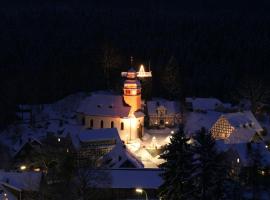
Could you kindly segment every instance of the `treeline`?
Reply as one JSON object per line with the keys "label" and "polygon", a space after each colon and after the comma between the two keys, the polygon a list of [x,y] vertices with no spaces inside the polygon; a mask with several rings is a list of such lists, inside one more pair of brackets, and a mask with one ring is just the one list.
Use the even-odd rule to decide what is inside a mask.
{"label": "treeline", "polygon": [[[182,82],[181,92],[190,96],[215,96],[229,99],[231,92],[242,78],[247,75],[254,79],[263,80],[265,85],[269,85],[268,74],[270,35],[269,21],[270,17],[267,11],[268,3],[254,5],[246,1],[234,2],[229,0],[225,3],[217,4],[212,1],[203,1],[195,0],[189,3],[177,2],[164,3],[163,1],[138,1],[129,3],[122,1],[106,4],[99,1],[83,1],[79,4],[74,1],[33,1],[29,0],[22,2],[3,3],[0,9],[0,28],[0,80],[1,102],[43,103],[53,101],[66,95],[78,91],[88,91],[108,88],[107,78],[110,77],[110,89],[119,88],[119,72],[128,68],[130,55],[134,57],[135,65],[151,63],[151,68],[154,74],[153,81],[153,95],[160,96],[166,94],[165,89],[157,87],[165,68],[173,57],[181,70],[178,74],[179,78]],[[104,71],[106,52],[111,54],[111,59],[117,56],[117,61],[108,61],[112,63],[117,63],[120,67]],[[103,75],[108,72],[111,76]]]}

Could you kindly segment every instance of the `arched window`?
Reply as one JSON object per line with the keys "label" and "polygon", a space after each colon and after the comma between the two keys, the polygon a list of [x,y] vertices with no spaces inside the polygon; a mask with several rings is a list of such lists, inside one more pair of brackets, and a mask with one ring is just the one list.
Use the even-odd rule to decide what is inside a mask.
{"label": "arched window", "polygon": [[104,126],[103,120],[101,120],[100,125],[101,128],[105,127]]}
{"label": "arched window", "polygon": [[90,122],[90,128],[93,128],[93,119],[91,119]]}
{"label": "arched window", "polygon": [[111,121],[111,128],[114,128],[114,123],[115,122]]}
{"label": "arched window", "polygon": [[124,130],[124,122],[121,122],[121,130]]}

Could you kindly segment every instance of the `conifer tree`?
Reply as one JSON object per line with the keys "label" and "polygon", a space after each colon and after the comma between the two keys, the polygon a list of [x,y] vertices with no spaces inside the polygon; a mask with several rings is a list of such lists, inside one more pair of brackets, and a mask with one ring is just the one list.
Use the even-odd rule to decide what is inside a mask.
{"label": "conifer tree", "polygon": [[260,199],[261,198],[260,195],[260,178],[259,171],[261,171],[262,165],[262,157],[260,152],[260,148],[259,144],[253,144],[249,143],[248,151],[249,155],[249,164],[250,166],[248,170],[248,183],[250,186],[252,190],[252,195],[254,200]]}
{"label": "conifer tree", "polygon": [[192,184],[193,162],[193,155],[190,144],[187,144],[188,139],[185,136],[181,127],[179,131],[172,135],[170,144],[166,147],[164,153],[160,156],[167,161],[160,166],[165,170],[161,175],[164,181],[160,188],[160,197],[163,199],[177,200],[186,199],[191,199],[193,190]]}
{"label": "conifer tree", "polygon": [[208,200],[215,199],[226,199],[226,194],[224,189],[229,172],[229,167],[226,167],[224,160],[225,160],[224,155],[218,153],[215,146],[215,142],[210,133],[209,135],[203,127],[199,133],[198,133],[196,139],[195,137],[197,143],[195,149],[196,166],[194,171],[196,192],[194,194],[196,199]]}

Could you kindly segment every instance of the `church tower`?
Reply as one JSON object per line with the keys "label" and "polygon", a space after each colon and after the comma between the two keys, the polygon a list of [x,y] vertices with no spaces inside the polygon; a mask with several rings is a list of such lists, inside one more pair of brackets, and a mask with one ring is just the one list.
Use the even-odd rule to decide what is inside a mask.
{"label": "church tower", "polygon": [[124,99],[125,103],[131,106],[131,112],[129,113],[133,113],[139,109],[141,109],[141,86],[140,82],[137,78],[137,72],[132,68],[125,74],[126,78],[126,79],[124,83],[123,94]]}

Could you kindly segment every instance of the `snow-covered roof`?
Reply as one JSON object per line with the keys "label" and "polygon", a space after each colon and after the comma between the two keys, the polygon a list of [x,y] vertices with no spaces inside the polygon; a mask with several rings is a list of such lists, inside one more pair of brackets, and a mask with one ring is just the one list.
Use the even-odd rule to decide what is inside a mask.
{"label": "snow-covered roof", "polygon": [[191,112],[187,115],[186,120],[186,121],[184,129],[186,134],[190,136],[190,135],[195,133],[200,130],[201,130],[202,127],[206,128],[207,130],[211,130],[210,129],[222,114],[223,113],[213,111],[209,111],[206,113]]}
{"label": "snow-covered roof", "polygon": [[106,187],[118,189],[120,188],[125,189],[133,189],[137,188],[150,189],[158,189],[158,188],[163,182],[163,181],[160,175],[162,172],[162,170],[156,169],[113,169],[109,170],[103,170],[110,175],[107,176],[111,177],[110,184],[105,186],[95,182],[95,186],[99,188],[106,188]]}
{"label": "snow-covered roof", "polygon": [[79,137],[80,142],[88,142],[97,141],[112,140],[116,140],[116,142],[120,143],[121,141],[118,132],[116,128],[105,128],[103,129],[97,129],[89,130],[91,129],[86,129],[82,131],[78,134],[78,139]]}
{"label": "snow-covered roof", "polygon": [[102,162],[104,167],[113,168],[126,168],[125,163],[129,163],[135,168],[143,168],[143,164],[130,152],[122,145],[118,144],[108,153],[102,157]]}
{"label": "snow-covered roof", "polygon": [[42,176],[42,173],[36,172],[12,172],[0,171],[0,184],[8,187],[9,185],[18,190],[33,191],[37,191],[39,190]]}
{"label": "snow-covered roof", "polygon": [[251,111],[243,111],[245,112],[240,112],[224,114],[223,117],[227,119],[230,124],[235,128],[241,128],[241,127],[245,126],[258,132],[262,131],[263,130],[261,126],[255,117],[252,113]]}
{"label": "snow-covered roof", "polygon": [[186,100],[187,103],[191,103],[192,105],[193,110],[203,110],[207,111],[210,110],[214,110],[218,107],[222,105],[223,105],[221,101],[215,98],[197,98],[187,97]]}
{"label": "snow-covered roof", "polygon": [[85,115],[102,116],[125,117],[128,117],[131,107],[126,104],[125,103],[123,97],[119,95],[99,94],[94,94],[88,97],[87,97],[82,101],[77,110],[77,112],[87,114]]}
{"label": "snow-covered roof", "polygon": [[11,150],[14,150],[10,153],[12,153],[12,156],[16,156],[24,147],[27,144],[31,145],[35,142],[39,144],[39,145],[43,145],[42,144],[39,139],[35,138],[36,137],[30,136],[30,137],[26,135],[22,135],[20,139],[13,145],[13,149]]}
{"label": "snow-covered roof", "polygon": [[251,142],[256,133],[257,132],[253,129],[241,128],[237,128],[239,129],[234,129],[234,130],[230,135],[225,141],[227,143],[233,144],[242,143],[246,143]]}
{"label": "snow-covered roof", "polygon": [[229,144],[225,143],[225,141],[223,140],[217,140],[216,143],[217,150],[224,152],[232,151],[232,152],[236,153],[240,160],[241,165],[245,166],[249,166],[251,162],[252,157],[251,156],[251,150],[256,150],[259,152],[261,164],[264,166],[270,166],[270,153],[268,149],[266,148],[264,143],[252,143],[246,144],[248,143]]}
{"label": "snow-covered roof", "polygon": [[167,110],[167,114],[170,115],[174,115],[180,112],[180,103],[175,101],[171,101],[164,99],[160,99],[156,98],[158,99],[153,99],[152,101],[148,101],[147,104],[147,108],[149,116],[150,115],[155,115],[158,113],[156,112],[158,107],[162,106]]}

